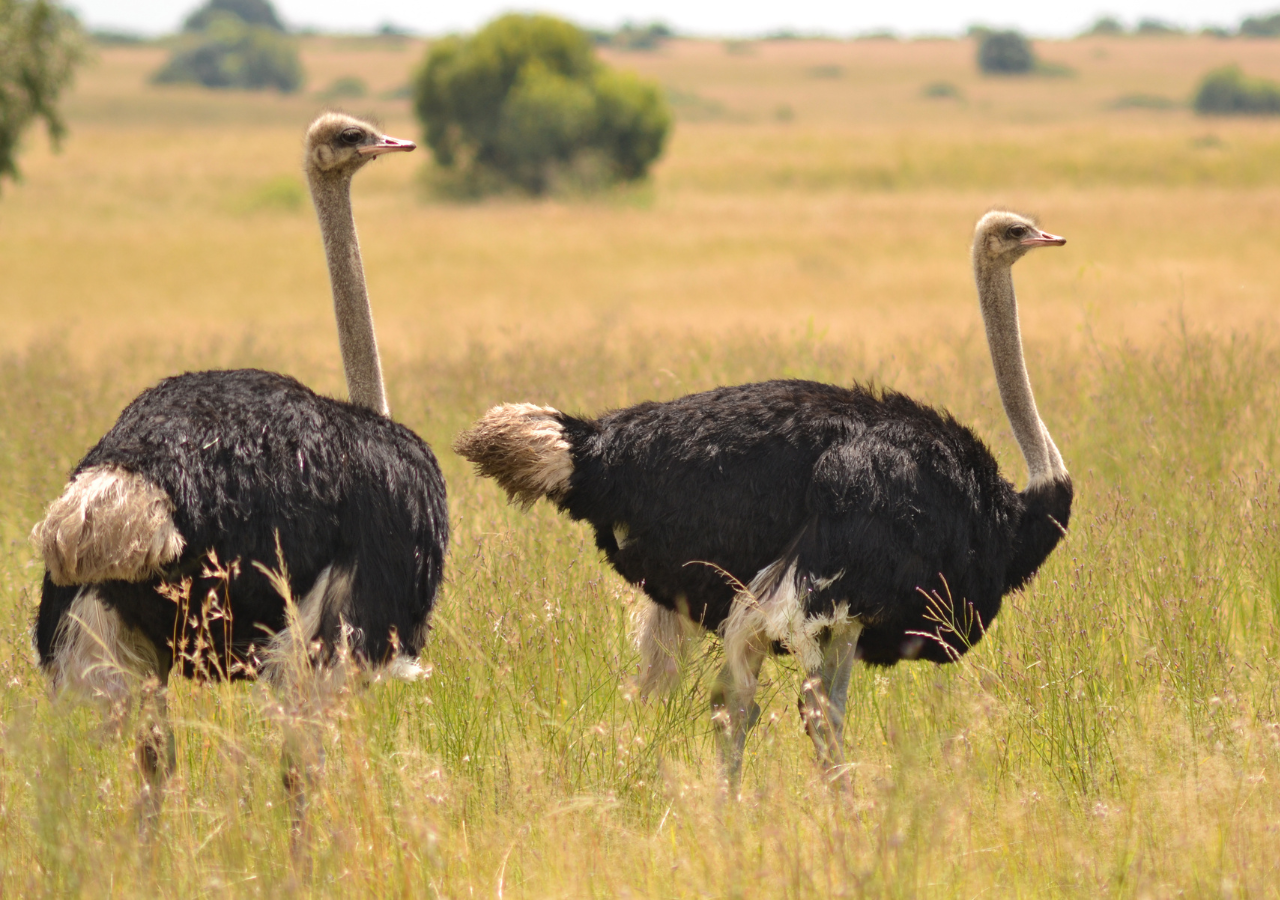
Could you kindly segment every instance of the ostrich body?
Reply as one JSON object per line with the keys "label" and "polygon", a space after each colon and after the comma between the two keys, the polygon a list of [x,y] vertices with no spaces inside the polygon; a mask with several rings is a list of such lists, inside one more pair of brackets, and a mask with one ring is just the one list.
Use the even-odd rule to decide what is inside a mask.
{"label": "ostrich body", "polygon": [[542,496],[594,528],[597,545],[614,568],[652,600],[640,635],[643,690],[674,681],[687,620],[723,635],[727,660],[712,697],[726,733],[725,755],[730,782],[737,781],[746,734],[759,712],[754,699],[760,664],[769,652],[794,654],[809,675],[800,702],[807,729],[826,765],[840,764],[845,700],[853,660],[888,666],[902,659],[955,660],[980,639],[1000,609],[1002,597],[1029,580],[1065,533],[1073,498],[1070,477],[1037,411],[1025,368],[1010,266],[1033,247],[1066,243],[1019,215],[990,212],[977,224],[972,255],[980,302],[1002,401],[1029,470],[1029,484],[1021,493],[1000,475],[993,455],[975,434],[950,416],[895,392],[790,380],[724,387],[662,403],[648,402],[588,419],[529,404],[497,406],[457,439],[456,449],[526,506]]}
{"label": "ostrich body", "polygon": [[[154,675],[163,687],[172,671],[203,678],[278,676],[284,665],[276,652],[290,643],[319,650],[320,664],[342,650],[369,667],[390,666],[407,675],[423,645],[449,539],[444,482],[432,450],[410,430],[389,419],[350,201],[350,179],[359,168],[383,153],[414,149],[414,144],[381,135],[366,123],[331,112],[318,118],[307,134],[305,166],[325,243],[351,403],[320,396],[289,376],[253,369],[189,373],[163,380],[137,397],[77,466],[67,487],[32,533],[47,565],[34,635],[40,661],[57,687],[74,687],[112,702],[127,701],[138,682]],[[160,694],[160,722],[140,741],[139,754],[155,806],[174,754]],[[281,565],[298,613],[290,620],[280,586],[266,572]],[[171,587],[190,580],[178,603]]]}

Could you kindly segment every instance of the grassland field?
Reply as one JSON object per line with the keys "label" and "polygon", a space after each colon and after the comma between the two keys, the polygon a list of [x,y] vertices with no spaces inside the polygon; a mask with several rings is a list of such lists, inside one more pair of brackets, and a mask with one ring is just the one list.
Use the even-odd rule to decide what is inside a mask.
{"label": "grassland field", "polygon": [[[139,840],[132,740],[112,734],[94,710],[50,699],[29,647],[40,569],[25,536],[76,461],[139,390],[172,371],[251,364],[291,373],[326,393],[343,393],[323,252],[300,174],[300,134],[335,77],[361,76],[371,95],[345,104],[399,136],[420,137],[401,88],[425,51],[417,40],[306,38],[307,92],[283,97],[148,86],[166,51],[156,47],[100,48],[65,105],[71,133],[58,154],[33,132],[20,160],[25,180],[0,192],[0,884],[4,896],[863,897],[1274,897],[1280,858],[1280,120],[1197,118],[1185,105],[1202,73],[1231,61],[1253,74],[1280,78],[1280,43],[1202,39],[1083,39],[1036,46],[1070,77],[979,78],[970,41],[673,41],[658,52],[605,55],[666,85],[679,121],[651,180],[595,197],[450,203],[432,197],[427,153],[383,159],[359,175],[353,193],[394,414],[433,443],[448,479],[455,537],[426,655],[430,679],[345,692],[324,728],[329,761],[308,866],[293,861],[279,763],[281,707],[263,687],[174,684],[178,765],[154,841]],[[996,395],[966,253],[973,220],[995,203],[1033,212],[1070,243],[1032,255],[1015,269],[1036,400],[1079,486],[1071,534],[962,664],[854,671],[846,740],[853,786],[833,791],[821,779],[794,708],[801,676],[786,658],[766,663],[765,716],[749,742],[742,802],[723,801],[705,690],[719,650],[709,637],[674,696],[641,703],[629,682],[638,660],[628,633],[637,594],[598,558],[588,532],[543,506],[522,514],[448,450],[452,436],[492,402],[528,399],[586,412],[742,380],[782,376],[879,382],[948,408],[987,439],[1015,483],[1026,477]]]}

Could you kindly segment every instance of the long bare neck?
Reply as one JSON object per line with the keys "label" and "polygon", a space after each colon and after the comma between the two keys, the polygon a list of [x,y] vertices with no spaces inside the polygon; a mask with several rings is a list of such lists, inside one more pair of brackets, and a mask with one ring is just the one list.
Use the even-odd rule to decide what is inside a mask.
{"label": "long bare neck", "polygon": [[1010,265],[985,263],[975,258],[975,273],[982,313],[997,383],[1005,411],[1029,471],[1029,486],[1065,477],[1067,472],[1060,455],[1038,413],[1025,363],[1015,294]]}
{"label": "long bare neck", "polygon": [[308,176],[323,238],[330,275],[341,351],[350,401],[389,416],[373,321],[350,200],[350,175],[329,175],[313,172]]}

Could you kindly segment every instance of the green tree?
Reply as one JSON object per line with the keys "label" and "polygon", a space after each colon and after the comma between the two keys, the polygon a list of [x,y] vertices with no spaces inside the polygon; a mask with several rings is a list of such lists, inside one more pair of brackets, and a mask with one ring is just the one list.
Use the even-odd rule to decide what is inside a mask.
{"label": "green tree", "polygon": [[208,21],[204,30],[188,37],[176,47],[169,61],[151,78],[156,84],[195,83],[211,88],[229,88],[254,90],[275,89],[284,92],[297,91],[303,83],[303,71],[297,50],[290,38],[266,26],[247,24],[237,16],[220,11]]}
{"label": "green tree", "polygon": [[981,34],[978,52],[978,64],[981,71],[987,74],[1028,74],[1036,70],[1036,59],[1029,41],[1017,31],[990,31]]}
{"label": "green tree", "polygon": [[534,194],[549,190],[559,174],[591,172],[590,181],[641,179],[661,152],[672,120],[659,87],[630,74],[613,71],[595,60],[590,36],[571,24],[546,15],[511,14],[500,17],[469,38],[451,37],[434,44],[416,78],[414,88],[415,109],[425,128],[427,141],[439,166],[455,170],[476,184],[495,181],[515,185]]}
{"label": "green tree", "polygon": [[36,119],[43,120],[55,147],[65,132],[65,126],[57,110],[59,96],[70,85],[75,67],[83,58],[85,45],[80,27],[71,14],[46,0],[0,0],[0,183],[5,177],[16,179],[19,173],[16,163],[17,146],[22,132]]}
{"label": "green tree", "polygon": [[1185,31],[1178,26],[1162,20],[1153,18],[1142,18],[1135,28],[1135,35],[1149,37],[1158,37],[1182,35]]}
{"label": "green tree", "polygon": [[1081,37],[1102,36],[1120,36],[1125,34],[1125,29],[1122,23],[1113,16],[1105,15],[1100,17],[1085,31],[1081,33]]}
{"label": "green tree", "polygon": [[194,12],[184,21],[183,30],[187,32],[203,32],[220,13],[234,15],[246,24],[262,26],[278,32],[284,32],[285,28],[269,0],[209,0]]}
{"label": "green tree", "polygon": [[1267,38],[1280,37],[1280,11],[1269,15],[1244,18],[1239,30],[1241,36]]}

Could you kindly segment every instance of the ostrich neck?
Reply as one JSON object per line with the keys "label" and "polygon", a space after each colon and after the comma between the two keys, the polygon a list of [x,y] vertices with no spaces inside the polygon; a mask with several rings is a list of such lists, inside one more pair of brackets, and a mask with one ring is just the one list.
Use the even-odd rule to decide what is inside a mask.
{"label": "ostrich neck", "polygon": [[1066,470],[1060,455],[1038,413],[1025,363],[1017,307],[1010,266],[995,264],[985,266],[979,263],[975,267],[982,313],[997,383],[1005,411],[1029,471],[1029,487],[1065,476]]}
{"label": "ostrich neck", "polygon": [[310,178],[310,185],[323,237],[331,282],[341,351],[350,401],[385,415],[389,414],[384,387],[377,344],[350,199],[350,177],[327,177],[313,173]]}

